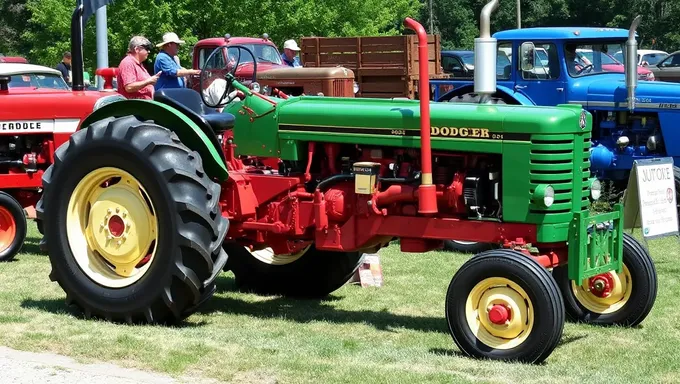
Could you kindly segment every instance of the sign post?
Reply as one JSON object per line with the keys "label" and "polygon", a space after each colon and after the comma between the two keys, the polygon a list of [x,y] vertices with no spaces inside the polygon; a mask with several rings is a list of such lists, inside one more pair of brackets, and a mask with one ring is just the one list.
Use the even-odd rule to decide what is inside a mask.
{"label": "sign post", "polygon": [[624,195],[624,229],[641,228],[645,240],[679,234],[675,181],[672,157],[644,160],[635,160],[629,178],[627,188]]}

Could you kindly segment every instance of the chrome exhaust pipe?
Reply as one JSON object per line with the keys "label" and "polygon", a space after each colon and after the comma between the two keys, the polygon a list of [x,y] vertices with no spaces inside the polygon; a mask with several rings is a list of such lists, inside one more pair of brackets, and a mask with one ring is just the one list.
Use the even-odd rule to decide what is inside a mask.
{"label": "chrome exhaust pipe", "polygon": [[498,8],[499,0],[492,0],[486,4],[482,10],[480,18],[480,37],[474,39],[474,60],[475,64],[474,79],[474,92],[480,96],[480,103],[486,103],[492,94],[496,93],[496,73],[497,51],[497,43],[496,39],[491,37],[490,28],[490,23],[491,14]]}
{"label": "chrome exhaust pipe", "polygon": [[628,39],[625,44],[626,48],[625,73],[626,85],[628,97],[628,107],[631,112],[635,109],[635,93],[637,85],[637,42],[635,36],[636,30],[640,23],[641,15],[637,15],[629,28]]}

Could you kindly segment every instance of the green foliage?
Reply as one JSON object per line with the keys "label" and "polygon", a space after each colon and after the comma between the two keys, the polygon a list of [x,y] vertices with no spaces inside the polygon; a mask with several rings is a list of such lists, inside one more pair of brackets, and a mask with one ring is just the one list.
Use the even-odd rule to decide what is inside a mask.
{"label": "green foliage", "polygon": [[[220,37],[227,33],[233,36],[259,36],[266,32],[279,47],[286,39],[313,36],[395,35],[404,32],[400,22],[407,16],[417,17],[421,7],[420,0],[347,0],[339,7],[337,1],[325,0],[290,0],[286,1],[270,0],[211,1],[197,0],[116,0],[106,8],[109,40],[109,65],[114,66],[124,57],[130,38],[135,35],[144,35],[154,43],[159,43],[164,32],[175,31],[188,44],[179,52],[180,59],[185,67],[190,66],[190,47],[200,39],[211,37]],[[31,62],[51,66],[59,62],[64,51],[70,50],[70,18],[75,4],[74,0],[16,0],[25,3],[28,22],[17,30],[24,30],[20,38],[29,43],[24,52]],[[96,66],[95,16],[86,23],[84,50],[86,70],[92,71]]]}

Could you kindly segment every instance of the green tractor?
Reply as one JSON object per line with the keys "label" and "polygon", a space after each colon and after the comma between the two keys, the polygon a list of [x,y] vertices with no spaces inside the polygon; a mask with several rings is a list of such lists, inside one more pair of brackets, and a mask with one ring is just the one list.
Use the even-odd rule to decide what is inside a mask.
{"label": "green tractor", "polygon": [[[656,271],[650,256],[640,243],[622,231],[623,208],[619,205],[611,212],[593,215],[587,209],[595,195],[588,160],[592,118],[578,106],[537,107],[490,104],[431,103],[426,91],[419,100],[362,99],[313,96],[290,97],[280,92],[272,98],[259,94],[254,71],[247,87],[233,75],[241,65],[256,65],[246,46],[218,47],[205,62],[214,69],[201,74],[201,93],[188,89],[157,91],[153,101],[128,100],[111,103],[92,113],[70,140],[56,151],[54,165],[44,174],[44,194],[37,209],[43,223],[52,269],[50,277],[62,287],[69,302],[79,306],[86,316],[133,323],[173,323],[188,317],[215,292],[215,278],[223,271],[232,271],[239,289],[298,297],[322,297],[344,285],[360,265],[364,252],[375,252],[398,238],[402,252],[420,253],[441,248],[447,239],[504,244],[503,248],[481,252],[466,262],[453,277],[446,295],[445,316],[454,342],[466,354],[481,358],[542,362],[560,342],[566,316],[583,322],[632,326],[644,321],[654,304],[657,290]],[[407,18],[404,25],[418,32],[421,89],[428,89],[426,32],[420,24]],[[494,64],[489,74],[476,71],[476,93],[487,96],[495,92]],[[476,51],[496,52],[495,41],[485,33],[475,41]],[[81,40],[74,39],[74,72],[82,70]],[[481,20],[487,23],[499,0],[492,0],[484,9]],[[74,28],[81,28],[82,6],[74,12]]]}

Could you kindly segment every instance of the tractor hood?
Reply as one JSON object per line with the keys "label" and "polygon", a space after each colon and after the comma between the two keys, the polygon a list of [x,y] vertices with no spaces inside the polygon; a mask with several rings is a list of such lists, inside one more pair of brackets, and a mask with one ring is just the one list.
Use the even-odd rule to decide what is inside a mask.
{"label": "tractor hood", "polygon": [[[625,79],[622,74],[603,74],[594,79],[583,79],[575,83],[569,96],[569,103],[582,105],[587,108],[612,107],[619,109],[628,109]],[[636,90],[636,109],[657,109],[661,108],[674,109],[680,109],[680,84],[660,81],[639,81]]]}
{"label": "tractor hood", "polygon": [[[277,109],[279,129],[283,131],[314,132],[324,132],[344,134],[403,136],[407,138],[419,136],[420,122],[419,100],[409,100],[319,97],[315,96],[303,96],[280,102]],[[527,137],[533,133],[582,133],[590,129],[580,126],[581,114],[581,106],[543,107],[532,107],[531,113],[527,113],[527,107],[523,106],[441,103],[430,103],[432,137],[500,141],[518,137]]]}

